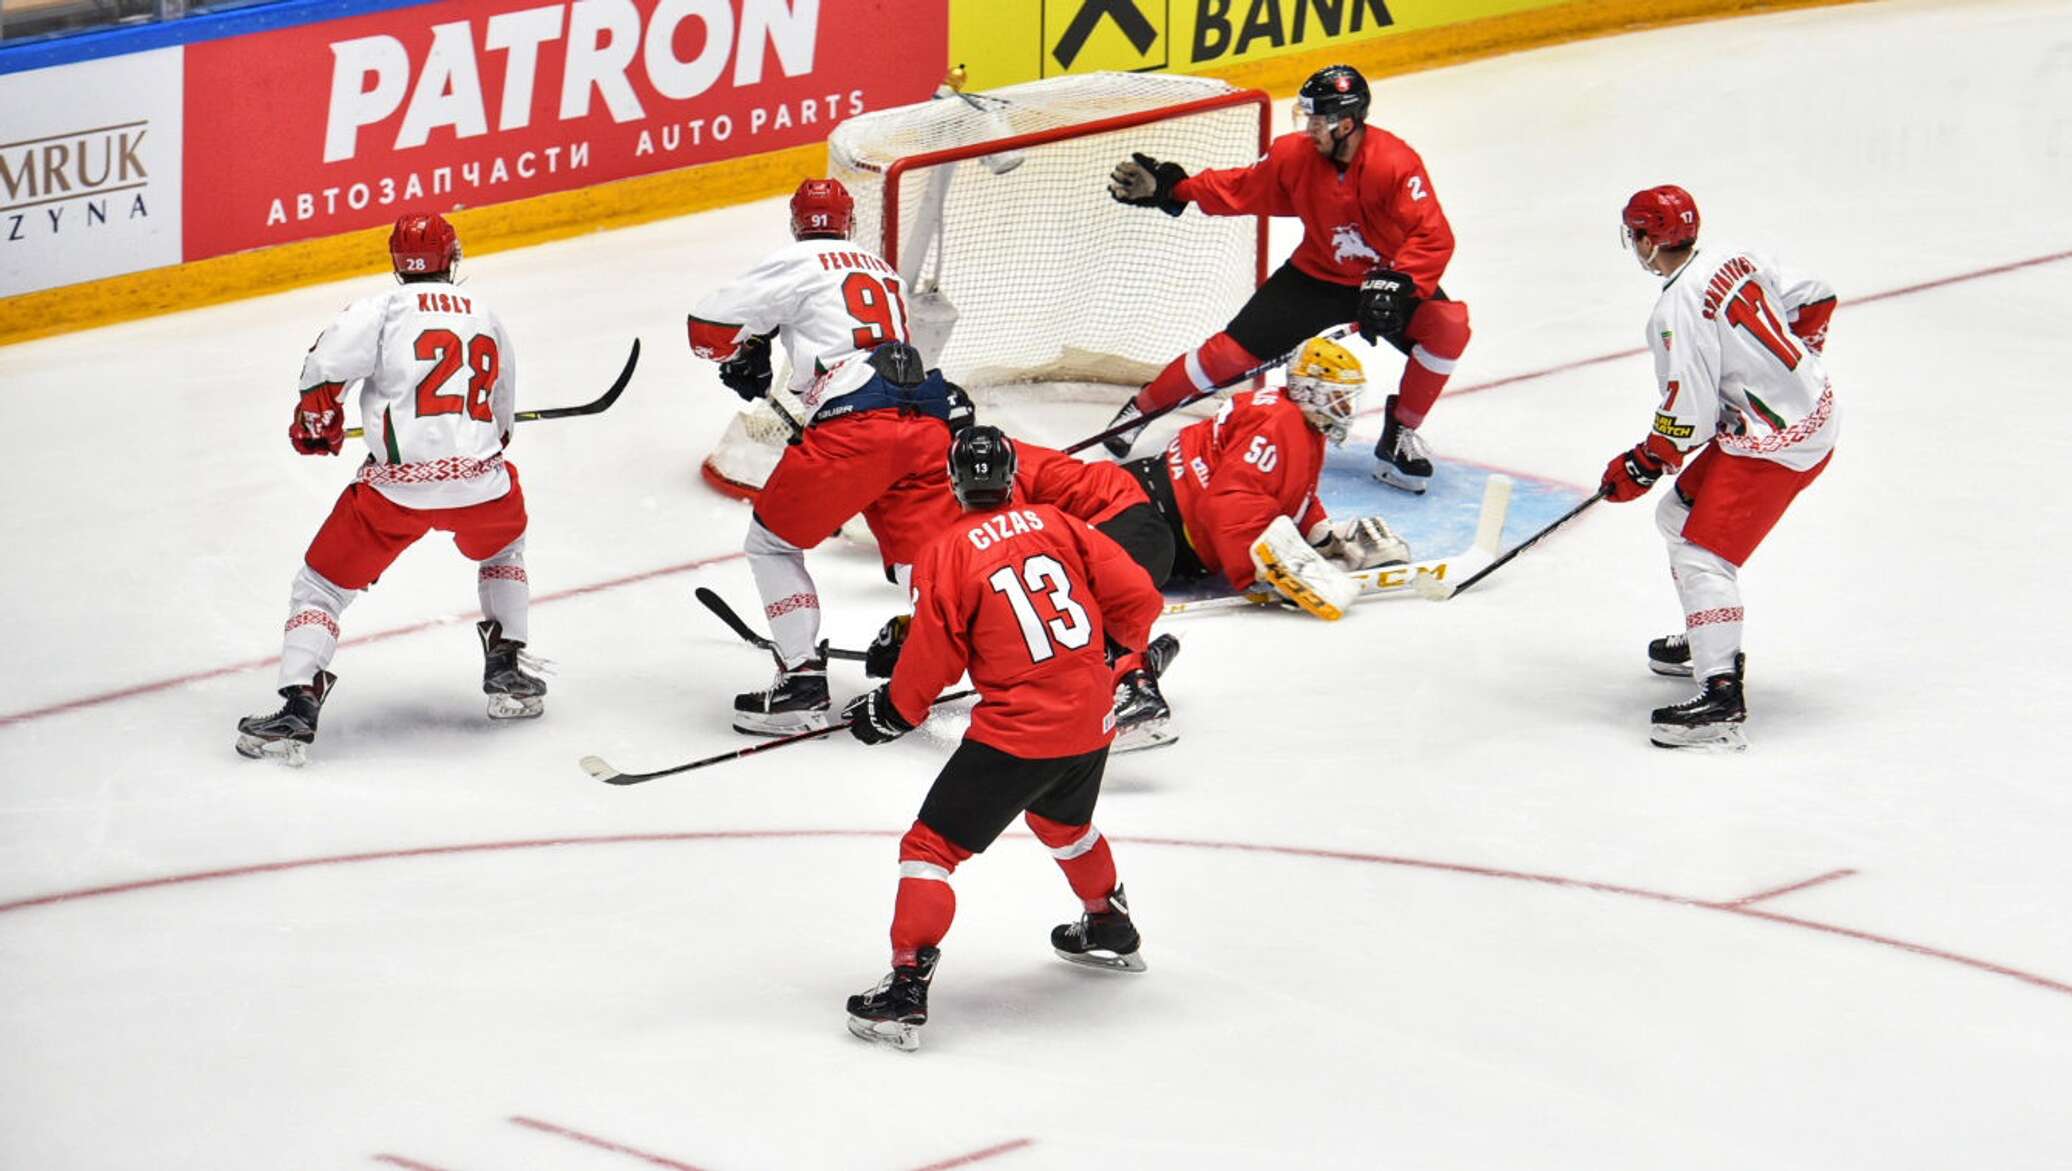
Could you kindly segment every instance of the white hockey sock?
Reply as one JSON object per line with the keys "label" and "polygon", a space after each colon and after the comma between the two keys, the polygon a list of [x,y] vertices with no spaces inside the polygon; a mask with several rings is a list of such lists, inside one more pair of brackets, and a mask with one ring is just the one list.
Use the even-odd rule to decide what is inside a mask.
{"label": "white hockey sock", "polygon": [[335,652],[339,636],[339,617],[358,592],[340,587],[304,565],[291,583],[290,616],[285,627],[277,688],[308,684],[317,672],[327,667]]}
{"label": "white hockey sock", "polygon": [[521,643],[528,642],[529,584],[524,562],[525,537],[521,537],[478,565],[478,594],[484,618],[499,623],[504,638]]}
{"label": "white hockey sock", "polygon": [[1683,539],[1681,531],[1690,511],[1672,487],[1657,509],[1657,523],[1667,543],[1672,578],[1676,586],[1684,615],[1694,678],[1700,681],[1731,672],[1741,644],[1743,608],[1738,586],[1738,567],[1719,555]]}
{"label": "white hockey sock", "polygon": [[743,547],[764,606],[764,613],[779,656],[786,667],[793,667],[814,657],[818,642],[820,623],[820,604],[815,584],[806,569],[803,551],[765,528],[758,520],[753,520]]}

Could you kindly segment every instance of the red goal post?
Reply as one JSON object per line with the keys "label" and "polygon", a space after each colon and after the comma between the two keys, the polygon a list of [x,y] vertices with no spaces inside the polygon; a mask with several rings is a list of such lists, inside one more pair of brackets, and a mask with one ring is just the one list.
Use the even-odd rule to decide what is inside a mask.
{"label": "red goal post", "polygon": [[[1272,134],[1271,97],[1212,79],[1162,74],[1094,73],[1053,78],[967,95],[945,88],[931,101],[858,115],[837,126],[829,141],[830,175],[843,181],[856,200],[855,240],[877,247],[902,277],[911,333],[929,363],[980,395],[982,418],[987,395],[1118,401],[1178,355],[1221,328],[1265,278],[1267,233],[1264,217],[1210,217],[1191,207],[1180,217],[1115,202],[1105,189],[1113,166],[1136,151],[1195,170],[1247,165],[1263,154]],[[790,432],[761,404],[738,419],[704,468],[708,480],[731,495],[751,495],[766,477]]]}

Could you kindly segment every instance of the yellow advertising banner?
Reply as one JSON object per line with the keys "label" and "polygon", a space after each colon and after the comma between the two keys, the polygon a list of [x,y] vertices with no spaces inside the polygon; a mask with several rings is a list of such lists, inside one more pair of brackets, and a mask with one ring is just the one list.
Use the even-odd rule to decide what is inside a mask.
{"label": "yellow advertising banner", "polygon": [[1365,41],[1567,5],[1573,0],[951,0],[951,62],[966,64],[972,88],[983,89],[1065,74],[1104,70],[1218,73],[1272,57],[1346,47],[1349,57]]}

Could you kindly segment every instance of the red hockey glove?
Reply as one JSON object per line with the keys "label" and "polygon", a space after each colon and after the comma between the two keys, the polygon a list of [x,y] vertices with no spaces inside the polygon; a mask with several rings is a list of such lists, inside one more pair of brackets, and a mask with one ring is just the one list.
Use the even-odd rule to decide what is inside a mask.
{"label": "red hockey glove", "polygon": [[1665,441],[1651,435],[1648,440],[1613,458],[1608,465],[1600,486],[1614,503],[1630,501],[1645,495],[1657,480],[1681,461],[1681,454]]}
{"label": "red hockey glove", "polygon": [[342,450],[345,439],[341,398],[343,389],[340,383],[323,383],[303,390],[288,433],[291,443],[299,453],[307,455],[338,455]]}
{"label": "red hockey glove", "polygon": [[1831,297],[1801,306],[1794,315],[1790,324],[1791,331],[1816,353],[1823,352],[1827,337],[1829,322],[1837,303],[1835,298]]}

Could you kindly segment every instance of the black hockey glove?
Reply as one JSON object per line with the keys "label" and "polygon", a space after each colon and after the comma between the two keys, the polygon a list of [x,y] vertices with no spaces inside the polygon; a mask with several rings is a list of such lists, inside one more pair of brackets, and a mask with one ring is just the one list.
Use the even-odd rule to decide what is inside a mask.
{"label": "black hockey glove", "polygon": [[1162,163],[1141,152],[1135,152],[1130,159],[1119,163],[1111,174],[1109,192],[1115,200],[1132,206],[1157,207],[1173,217],[1183,213],[1186,204],[1173,198],[1173,191],[1179,182],[1189,177],[1188,172],[1177,164],[1166,162]]}
{"label": "black hockey glove", "polygon": [[890,697],[890,685],[886,684],[848,702],[843,711],[843,718],[848,721],[849,732],[857,739],[868,746],[890,742],[913,730],[915,725],[908,723],[897,710]]}
{"label": "black hockey glove", "polygon": [[771,345],[769,335],[758,335],[742,340],[733,355],[719,364],[719,376],[722,383],[746,401],[752,402],[768,393],[772,380]]}
{"label": "black hockey glove", "polygon": [[953,435],[960,434],[975,423],[975,404],[968,392],[958,384],[944,379],[949,403],[947,423]]}
{"label": "black hockey glove", "polygon": [[1419,301],[1413,278],[1401,272],[1385,268],[1377,268],[1370,271],[1361,285],[1355,320],[1359,335],[1370,344],[1398,338],[1407,327]]}
{"label": "black hockey glove", "polygon": [[886,621],[865,653],[864,664],[867,677],[889,679],[893,673],[911,627],[912,616],[900,615]]}

